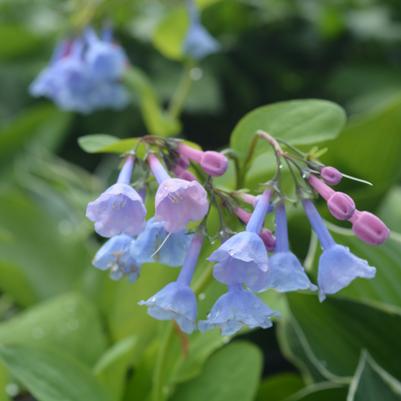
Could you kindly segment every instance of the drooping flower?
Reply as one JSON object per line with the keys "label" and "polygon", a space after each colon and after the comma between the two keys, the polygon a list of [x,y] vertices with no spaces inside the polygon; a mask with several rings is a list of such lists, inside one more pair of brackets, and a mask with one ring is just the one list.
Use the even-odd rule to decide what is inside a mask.
{"label": "drooping flower", "polygon": [[290,251],[289,245],[286,212],[284,203],[280,202],[275,208],[276,222],[276,242],[274,254],[269,258],[269,269],[266,275],[266,288],[273,288],[280,292],[284,292],[300,290],[305,290],[316,291],[317,287],[311,283],[296,255]]}
{"label": "drooping flower", "polygon": [[108,107],[118,109],[126,106],[130,99],[127,91],[120,82],[123,71],[127,64],[127,60],[122,48],[108,41],[101,41],[90,28],[82,38],[66,41],[57,46],[50,63],[38,76],[30,86],[30,93],[34,96],[45,96],[53,100],[61,109],[69,111],[77,111],[83,113],[88,113],[94,110]]}
{"label": "drooping flower", "polygon": [[195,329],[196,323],[197,310],[196,297],[193,291],[189,286],[192,279],[202,245],[203,237],[199,234],[194,234],[192,241],[185,259],[184,264],[176,281],[168,284],[161,290],[146,301],[139,302],[140,305],[144,305],[148,307],[148,314],[153,317],[160,320],[175,320],[183,332],[190,334]]}
{"label": "drooping flower", "polygon": [[375,268],[368,265],[366,261],[352,254],[348,248],[337,244],[330,234],[312,201],[304,198],[303,203],[304,209],[313,228],[320,241],[323,251],[319,261],[318,277],[319,293],[319,298],[322,302],[328,294],[334,294],[347,286],[355,279],[359,277],[370,279],[374,277],[376,272]]}
{"label": "drooping flower", "polygon": [[193,0],[187,0],[189,17],[190,21],[189,27],[183,46],[183,53],[196,60],[199,60],[208,56],[209,55],[218,51],[220,47],[219,43],[214,39],[201,23],[200,19],[199,12]]}
{"label": "drooping flower", "polygon": [[87,28],[85,32],[85,37],[88,47],[85,55],[85,59],[91,72],[97,80],[115,80],[120,78],[127,67],[128,61],[124,51],[121,47],[111,41],[110,35],[107,35],[107,40],[101,40],[94,31],[93,29]]}
{"label": "drooping flower", "polygon": [[268,328],[272,326],[271,318],[279,314],[273,311],[261,300],[250,291],[243,289],[240,284],[229,286],[228,291],[217,300],[207,317],[207,319],[199,322],[198,326],[201,331],[209,330],[215,327],[219,327],[223,336],[233,335],[244,326],[247,326],[252,329],[257,327]]}
{"label": "drooping flower", "polygon": [[145,223],[146,209],[140,195],[129,184],[131,178],[134,161],[133,157],[129,156],[124,164],[117,181],[117,183],[111,186],[94,201],[90,202],[87,207],[86,216],[95,223],[95,231],[100,235],[106,237],[112,237],[119,234],[126,234],[132,236],[139,234],[143,230]]}
{"label": "drooping flower", "polygon": [[136,259],[131,255],[129,251],[131,244],[134,240],[128,235],[123,234],[115,236],[110,239],[99,249],[94,258],[93,265],[100,270],[110,270],[110,277],[114,280],[118,280],[127,275],[129,279],[132,282],[136,281],[140,272],[140,265]]}
{"label": "drooping flower", "polygon": [[208,260],[216,263],[213,269],[214,277],[219,281],[227,285],[244,284],[251,289],[255,291],[259,291],[263,289],[265,284],[266,273],[268,269],[268,255],[263,241],[258,234],[261,230],[269,204],[271,190],[266,190],[261,197],[258,202],[247,225],[246,231],[236,234],[223,243],[218,249],[211,254]]}
{"label": "drooping flower", "polygon": [[209,206],[208,202],[207,193],[203,187],[196,181],[188,181],[177,178],[170,178],[164,168],[159,161],[154,155],[150,155],[148,159],[152,172],[159,184],[155,199],[155,215],[156,219],[163,222],[165,229],[169,232],[174,233],[184,230],[189,222],[201,220],[207,214]]}
{"label": "drooping flower", "polygon": [[356,210],[351,219],[348,220],[352,223],[352,229],[354,233],[358,238],[367,243],[371,245],[380,245],[389,237],[390,233],[389,229],[380,218],[369,212]]}
{"label": "drooping flower", "polygon": [[175,267],[182,266],[187,251],[190,243],[192,236],[183,231],[171,234],[165,230],[162,222],[158,221],[154,218],[148,219],[148,221],[144,230],[132,244],[130,250],[131,254],[140,264],[154,262],[158,262],[168,266]]}

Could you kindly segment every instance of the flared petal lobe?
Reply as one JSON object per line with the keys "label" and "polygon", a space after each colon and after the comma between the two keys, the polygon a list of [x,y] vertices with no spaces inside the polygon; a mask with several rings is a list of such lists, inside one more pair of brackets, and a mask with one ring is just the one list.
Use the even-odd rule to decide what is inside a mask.
{"label": "flared petal lobe", "polygon": [[334,294],[350,284],[353,280],[359,277],[362,278],[371,279],[375,276],[376,270],[374,267],[369,266],[368,262],[354,255],[347,247],[336,244],[324,250],[319,261],[318,279],[319,289],[319,297],[321,301],[325,299],[326,294]]}
{"label": "flared petal lobe", "polygon": [[123,234],[115,236],[107,241],[98,251],[95,256],[93,261],[93,265],[100,270],[110,270],[111,279],[118,280],[125,276],[127,276],[132,283],[138,278],[140,271],[140,265],[136,259],[132,257],[129,251],[131,244],[134,240],[129,236]]}
{"label": "flared petal lobe", "polygon": [[262,239],[255,233],[246,231],[237,234],[226,241],[214,252],[209,256],[208,261],[216,262],[213,273],[215,278],[219,281],[225,284],[230,285],[243,283],[252,290],[257,291],[261,290],[265,285],[266,272],[268,269],[268,258],[266,249]]}
{"label": "flared petal lobe", "polygon": [[188,181],[177,178],[167,178],[160,184],[156,194],[155,204],[156,210],[155,215],[157,220],[163,222],[165,228],[168,232],[175,233],[185,229],[188,223],[192,221],[199,221],[207,214],[209,205],[206,190],[196,181]]}
{"label": "flared petal lobe", "polygon": [[95,223],[95,231],[100,235],[107,238],[120,234],[126,234],[132,236],[139,234],[144,228],[145,222],[146,210],[142,198],[132,187],[127,184],[118,183],[111,186],[94,201],[89,203],[87,207],[86,216]]}
{"label": "flared petal lobe", "polygon": [[187,234],[183,231],[171,234],[164,229],[163,223],[158,221],[154,218],[151,218],[147,223],[144,230],[131,245],[130,251],[133,257],[142,264],[145,263],[158,262],[173,267],[179,267],[183,264],[192,236]]}
{"label": "flared petal lobe", "polygon": [[269,260],[269,269],[266,275],[266,288],[272,288],[280,292],[285,292],[303,290],[316,291],[317,287],[313,284],[311,282],[306,274],[302,265],[296,256],[292,252],[288,251],[286,252],[278,252],[272,255]]}
{"label": "flared petal lobe", "polygon": [[205,331],[216,327],[220,328],[222,335],[226,336],[236,334],[243,326],[247,326],[252,329],[257,327],[268,328],[272,326],[271,318],[279,314],[273,311],[251,292],[243,289],[239,286],[229,287],[228,292],[222,295],[216,302],[207,317],[207,320],[200,321],[198,325],[200,330]]}
{"label": "flared petal lobe", "polygon": [[189,334],[195,329],[195,324],[197,312],[196,297],[192,290],[189,286],[181,284],[177,282],[172,282],[166,286],[161,290],[146,301],[142,301],[138,304],[148,306],[148,314],[153,317],[160,320],[175,320],[180,327],[182,331]]}

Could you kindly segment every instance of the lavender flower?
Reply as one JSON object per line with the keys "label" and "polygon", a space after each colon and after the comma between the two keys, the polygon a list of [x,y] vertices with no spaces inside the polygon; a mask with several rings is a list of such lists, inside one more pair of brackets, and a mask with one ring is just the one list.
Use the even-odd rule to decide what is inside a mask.
{"label": "lavender flower", "polygon": [[305,290],[316,291],[317,287],[311,283],[305,272],[303,267],[297,257],[289,250],[288,231],[286,213],[284,202],[280,202],[276,207],[276,241],[275,250],[269,261],[269,269],[266,275],[266,288],[273,288],[280,292],[284,292],[300,290]]}
{"label": "lavender flower", "polygon": [[189,56],[196,60],[199,60],[208,56],[209,55],[218,51],[220,47],[219,43],[214,39],[201,23],[198,10],[193,0],[188,0],[188,7],[190,22],[189,28],[183,45],[184,54]]}
{"label": "lavender flower", "polygon": [[201,331],[205,331],[218,326],[221,330],[223,336],[233,335],[244,326],[247,326],[252,329],[257,327],[268,328],[272,326],[271,318],[279,314],[273,311],[251,292],[243,289],[242,286],[237,284],[228,287],[228,292],[222,295],[216,302],[205,320],[199,322],[198,326]]}
{"label": "lavender flower", "polygon": [[370,266],[366,261],[353,255],[349,249],[341,245],[336,244],[323,222],[323,221],[311,200],[304,200],[303,205],[306,213],[309,219],[313,229],[318,237],[322,247],[323,251],[319,261],[318,281],[319,287],[319,297],[320,301],[324,300],[327,294],[334,294],[350,284],[354,279],[359,277],[370,279],[374,277],[376,272],[375,268]]}
{"label": "lavender flower", "polygon": [[137,260],[133,258],[129,251],[130,246],[133,241],[134,240],[130,237],[124,234],[115,236],[110,239],[99,249],[94,258],[93,265],[100,270],[110,270],[110,275],[113,280],[118,280],[127,275],[129,279],[132,283],[137,280],[140,270],[140,266]]}
{"label": "lavender flower", "polygon": [[85,56],[85,60],[87,63],[90,70],[94,75],[97,80],[115,80],[121,77],[128,64],[127,58],[123,50],[119,45],[112,43],[110,36],[109,34],[106,40],[100,40],[92,28],[87,28],[85,32],[85,36],[88,46]]}
{"label": "lavender flower", "polygon": [[189,222],[201,220],[208,212],[209,205],[206,190],[196,181],[188,181],[177,178],[170,178],[158,159],[153,155],[149,155],[149,164],[155,177],[159,184],[155,200],[155,215],[156,219],[163,222],[165,228],[168,232],[175,233],[184,230]]}
{"label": "lavender flower", "polygon": [[133,157],[129,155],[121,171],[116,184],[111,186],[94,201],[89,203],[87,207],[86,216],[95,223],[95,231],[100,235],[107,237],[112,237],[119,234],[126,234],[132,236],[139,234],[143,230],[145,223],[146,210],[141,197],[129,184],[131,178],[134,161]]}
{"label": "lavender flower", "polygon": [[213,273],[215,278],[226,285],[245,284],[251,289],[255,291],[259,291],[265,288],[266,283],[266,273],[268,269],[268,255],[263,241],[258,234],[261,231],[267,210],[268,210],[271,192],[270,190],[266,190],[258,202],[247,225],[246,231],[237,234],[226,241],[215,251],[209,256],[208,261],[216,262]]}
{"label": "lavender flower", "polygon": [[30,93],[34,96],[45,96],[53,100],[63,110],[87,113],[100,108],[108,107],[118,109],[126,106],[130,100],[128,93],[119,81],[127,64],[127,59],[122,49],[117,45],[112,44],[109,39],[105,41],[101,41],[92,30],[88,29],[83,39],[79,38],[72,41],[66,41],[57,46],[50,63],[38,76],[30,86]]}
{"label": "lavender flower", "polygon": [[154,218],[150,218],[148,221],[144,230],[131,245],[130,251],[132,256],[142,264],[144,263],[157,262],[174,267],[182,266],[187,251],[191,240],[192,236],[187,234],[183,231],[172,234],[168,233],[164,228],[163,223],[158,221]]}
{"label": "lavender flower", "polygon": [[177,279],[177,281],[170,283],[157,293],[146,301],[139,302],[139,304],[148,306],[148,314],[153,317],[160,320],[175,320],[183,332],[190,334],[195,328],[195,324],[197,312],[197,307],[195,294],[189,286],[197,263],[203,240],[201,234],[195,234],[193,238],[183,266]]}

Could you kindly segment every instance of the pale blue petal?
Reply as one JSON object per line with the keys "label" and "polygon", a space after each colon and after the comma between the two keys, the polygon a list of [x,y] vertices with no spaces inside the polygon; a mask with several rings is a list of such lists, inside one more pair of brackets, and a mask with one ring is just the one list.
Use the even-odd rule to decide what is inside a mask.
{"label": "pale blue petal", "polygon": [[269,269],[266,276],[265,288],[272,288],[280,292],[285,292],[303,290],[316,291],[317,287],[311,283],[300,262],[296,256],[292,252],[288,251],[289,252],[277,252],[272,255],[269,260]]}
{"label": "pale blue petal", "polygon": [[349,248],[336,244],[323,251],[319,261],[318,281],[319,287],[319,297],[321,301],[325,299],[326,294],[334,294],[350,284],[357,277],[371,279],[375,276],[376,270],[374,267],[369,266],[368,262],[356,256],[350,252]]}
{"label": "pale blue petal", "polygon": [[148,307],[148,314],[153,317],[160,320],[175,320],[180,327],[182,331],[189,334],[195,329],[195,323],[197,312],[197,307],[195,295],[190,287],[175,282],[170,283],[161,290],[146,301],[139,302],[140,305],[144,305]]}

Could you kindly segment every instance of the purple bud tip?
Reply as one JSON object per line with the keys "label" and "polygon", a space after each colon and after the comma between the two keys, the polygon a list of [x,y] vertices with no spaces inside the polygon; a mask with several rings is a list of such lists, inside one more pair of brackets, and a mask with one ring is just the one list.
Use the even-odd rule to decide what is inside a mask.
{"label": "purple bud tip", "polygon": [[274,236],[271,231],[265,228],[263,228],[259,235],[263,241],[268,251],[273,252],[275,248],[276,242],[276,240]]}
{"label": "purple bud tip", "polygon": [[327,201],[334,193],[333,189],[332,189],[321,180],[315,176],[314,175],[310,175],[308,179],[309,184],[311,185],[313,189],[317,192]]}
{"label": "purple bud tip", "polygon": [[174,168],[174,172],[177,178],[179,178],[183,179],[187,181],[195,181],[197,180],[195,176],[187,170],[179,165],[176,165]]}
{"label": "purple bud tip", "polygon": [[336,219],[341,220],[347,220],[351,218],[355,211],[356,207],[354,202],[352,198],[348,195],[344,193],[340,192],[334,192],[327,201],[327,205],[330,212]]}
{"label": "purple bud tip", "polygon": [[334,167],[326,166],[321,169],[320,174],[321,177],[325,182],[326,183],[330,185],[336,185],[341,182],[343,176],[341,172],[335,168]]}
{"label": "purple bud tip", "polygon": [[211,176],[219,176],[223,175],[226,171],[228,166],[228,161],[226,157],[221,153],[213,151],[207,151],[203,153],[200,161],[200,165],[207,174]]}
{"label": "purple bud tip", "polygon": [[354,233],[358,238],[367,243],[373,245],[380,245],[389,237],[390,231],[389,229],[380,218],[369,212],[365,211],[356,211],[350,220],[353,224],[352,229]]}
{"label": "purple bud tip", "polygon": [[203,153],[203,151],[196,149],[182,143],[178,146],[178,151],[181,157],[192,160],[197,163],[200,163]]}

